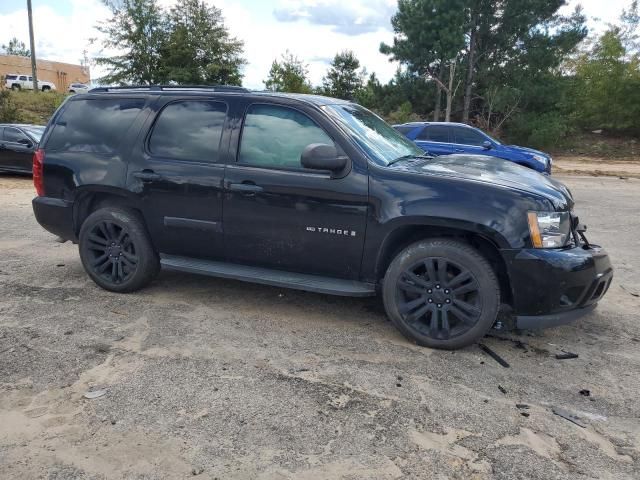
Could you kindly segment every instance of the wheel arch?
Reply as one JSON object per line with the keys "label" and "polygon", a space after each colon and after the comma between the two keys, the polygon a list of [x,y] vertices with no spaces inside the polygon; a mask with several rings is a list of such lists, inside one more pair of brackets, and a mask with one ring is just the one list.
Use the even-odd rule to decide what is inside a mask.
{"label": "wheel arch", "polygon": [[500,252],[500,247],[505,248],[509,245],[497,232],[483,231],[477,225],[464,223],[453,226],[447,226],[424,223],[418,223],[401,225],[389,232],[381,245],[376,262],[376,281],[380,284],[389,265],[400,252],[410,245],[419,241],[436,238],[444,238],[455,239],[473,247],[489,261],[498,279],[500,286],[502,303],[512,304],[513,298],[507,266]]}
{"label": "wheel arch", "polygon": [[120,189],[105,187],[82,187],[75,193],[73,217],[74,223],[74,232],[77,237],[84,222],[89,215],[97,210],[106,206],[112,206],[134,210],[142,216],[142,212],[137,200],[131,193]]}

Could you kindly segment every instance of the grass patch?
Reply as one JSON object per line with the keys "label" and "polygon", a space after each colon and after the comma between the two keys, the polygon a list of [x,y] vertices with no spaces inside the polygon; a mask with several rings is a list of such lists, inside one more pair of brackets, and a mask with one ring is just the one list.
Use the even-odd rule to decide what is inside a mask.
{"label": "grass patch", "polygon": [[54,112],[67,96],[67,94],[56,92],[11,91],[4,90],[0,92],[0,122],[15,123],[24,123],[45,125]]}

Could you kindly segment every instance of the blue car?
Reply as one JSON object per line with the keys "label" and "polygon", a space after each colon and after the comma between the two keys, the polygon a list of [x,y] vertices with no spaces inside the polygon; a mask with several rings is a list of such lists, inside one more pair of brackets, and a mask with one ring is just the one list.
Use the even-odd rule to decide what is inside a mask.
{"label": "blue car", "polygon": [[434,155],[445,155],[463,153],[482,154],[505,159],[530,168],[545,174],[550,174],[553,161],[550,155],[533,149],[511,145],[505,145],[478,129],[465,124],[440,122],[412,122],[394,126],[395,129],[414,142],[427,153]]}

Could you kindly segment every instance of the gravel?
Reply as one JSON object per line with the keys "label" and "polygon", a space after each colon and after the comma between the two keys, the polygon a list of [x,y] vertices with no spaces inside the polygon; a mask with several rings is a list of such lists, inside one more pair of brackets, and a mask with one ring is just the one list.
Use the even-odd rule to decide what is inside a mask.
{"label": "gravel", "polygon": [[[341,298],[164,271],[150,287],[136,294],[118,295],[101,290],[85,276],[74,244],[59,244],[35,222],[29,202],[33,194],[30,179],[0,175],[0,477],[66,479],[252,478],[271,479],[520,478],[535,479],[640,478],[640,328],[637,315],[640,299],[629,293],[640,286],[640,225],[637,221],[640,180],[590,177],[562,177],[572,190],[591,241],[607,247],[617,272],[611,289],[596,311],[575,324],[541,332],[491,334],[482,342],[511,365],[505,369],[475,346],[456,352],[433,351],[413,345],[400,335],[386,319],[379,300]],[[552,413],[553,407],[567,410],[587,425],[584,429]],[[579,358],[557,361],[555,354],[575,352]],[[83,394],[104,389],[106,394],[89,400]]]}

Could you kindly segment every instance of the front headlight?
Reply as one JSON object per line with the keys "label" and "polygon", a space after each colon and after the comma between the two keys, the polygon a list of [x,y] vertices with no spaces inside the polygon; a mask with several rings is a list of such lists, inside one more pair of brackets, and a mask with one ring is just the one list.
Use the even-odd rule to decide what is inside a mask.
{"label": "front headlight", "polygon": [[533,157],[535,160],[545,165],[546,167],[547,161],[546,157],[542,156],[543,155],[534,154]]}
{"label": "front headlight", "polygon": [[528,220],[529,230],[534,248],[556,248],[565,246],[569,241],[571,233],[571,220],[569,212],[528,212]]}

